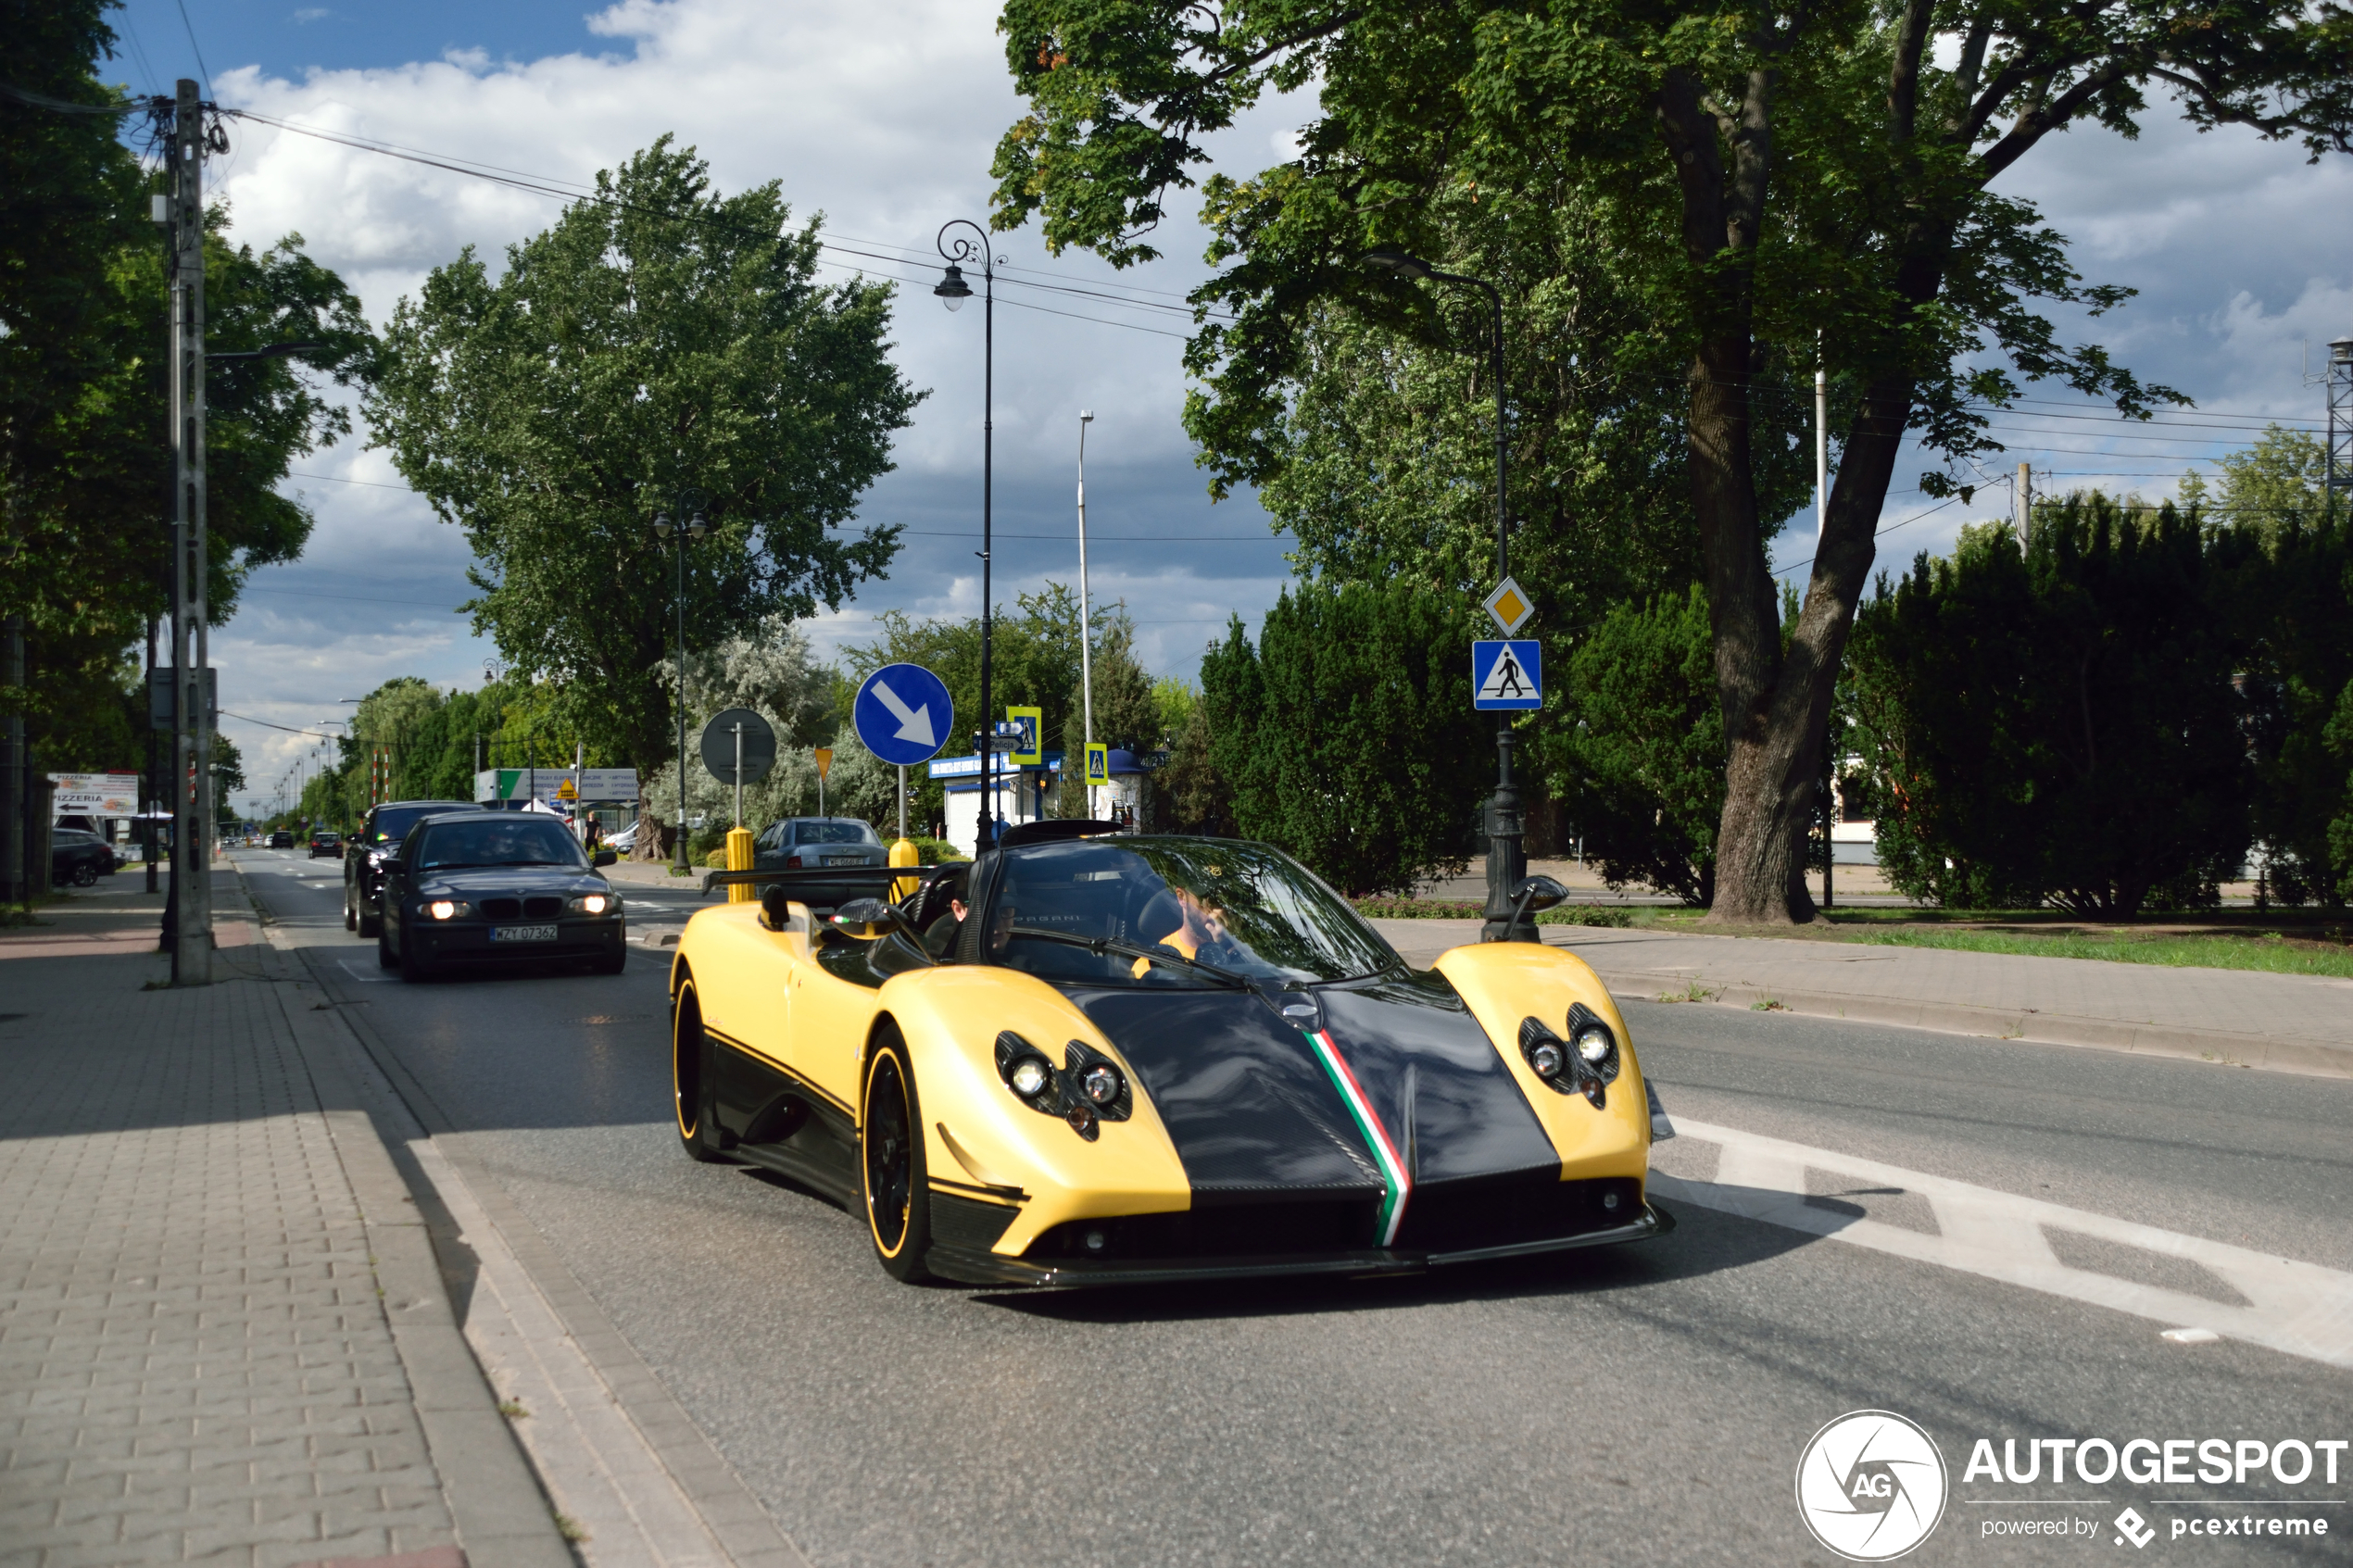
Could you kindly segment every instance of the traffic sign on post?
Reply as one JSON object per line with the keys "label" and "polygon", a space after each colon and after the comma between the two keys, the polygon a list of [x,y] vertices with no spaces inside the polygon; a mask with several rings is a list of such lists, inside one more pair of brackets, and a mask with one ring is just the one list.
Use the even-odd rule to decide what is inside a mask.
{"label": "traffic sign on post", "polygon": [[877,669],[862,685],[853,703],[853,725],[861,740],[880,761],[903,767],[929,761],[953,732],[953,704],[942,681],[925,668],[900,662]]}
{"label": "traffic sign on post", "polygon": [[1021,726],[1021,743],[1010,757],[1019,766],[1033,767],[1040,765],[1043,759],[1042,729],[1042,709],[1035,707],[1009,707],[1006,710],[1007,722]]}
{"label": "traffic sign on post", "polygon": [[700,736],[698,752],[707,770],[724,784],[754,784],[765,778],[774,763],[775,734],[765,719],[754,709],[738,708],[724,710],[708,721]]}
{"label": "traffic sign on post", "polygon": [[1534,605],[1514,579],[1507,576],[1483,602],[1484,607],[1507,638],[1515,635],[1533,614]]}
{"label": "traffic sign on post", "polygon": [[1541,642],[1533,639],[1517,640],[1474,640],[1473,664],[1474,708],[1478,709],[1535,709],[1542,708]]}
{"label": "traffic sign on post", "polygon": [[1086,748],[1086,784],[1090,786],[1104,786],[1110,784],[1108,762],[1109,748],[1107,743],[1088,743]]}

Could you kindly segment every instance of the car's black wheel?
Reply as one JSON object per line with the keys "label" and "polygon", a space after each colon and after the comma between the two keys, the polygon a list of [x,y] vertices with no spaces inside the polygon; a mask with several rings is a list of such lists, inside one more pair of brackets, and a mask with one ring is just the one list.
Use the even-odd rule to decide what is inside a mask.
{"label": "car's black wheel", "polygon": [[398,966],[398,960],[392,950],[388,936],[380,921],[374,933],[377,945],[377,953],[379,967],[386,969],[393,969]]}
{"label": "car's black wheel", "polygon": [[893,1279],[912,1283],[930,1277],[923,1262],[930,1243],[927,1181],[923,1143],[920,1101],[902,1037],[887,1024],[876,1041],[867,1066],[861,1120],[861,1163],[863,1198],[877,1259]]}
{"label": "car's black wheel", "polygon": [[689,1159],[701,1163],[729,1163],[721,1151],[712,1110],[713,1046],[701,1024],[698,1000],[691,979],[681,986],[673,1010],[673,1094],[676,1125],[683,1150]]}
{"label": "car's black wheel", "polygon": [[419,946],[404,929],[398,955],[399,972],[404,982],[419,983],[434,978],[434,967],[419,949]]}
{"label": "car's black wheel", "polygon": [[94,864],[85,860],[73,869],[71,879],[75,886],[87,887],[95,885],[98,878],[98,873]]}
{"label": "car's black wheel", "polygon": [[358,921],[350,886],[347,881],[346,884],[343,915],[346,931],[356,931],[358,927]]}

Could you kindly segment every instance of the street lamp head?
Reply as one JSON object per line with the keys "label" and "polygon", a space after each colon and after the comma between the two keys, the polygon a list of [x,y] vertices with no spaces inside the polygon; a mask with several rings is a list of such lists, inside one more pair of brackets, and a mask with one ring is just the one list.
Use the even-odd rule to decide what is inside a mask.
{"label": "street lamp head", "polygon": [[1392,251],[1376,251],[1363,257],[1363,265],[1370,269],[1387,272],[1413,281],[1426,280],[1434,270],[1429,264],[1406,253]]}
{"label": "street lamp head", "polygon": [[1081,410],[1078,416],[1080,422],[1084,424],[1091,421],[1096,417],[1091,410]]}
{"label": "street lamp head", "polygon": [[672,518],[665,512],[659,513],[653,521],[653,527],[659,540],[667,542],[673,530]]}
{"label": "street lamp head", "polygon": [[691,541],[698,543],[701,542],[709,531],[709,524],[703,512],[698,511],[693,514],[686,526],[686,533]]}
{"label": "street lamp head", "polygon": [[963,301],[971,297],[973,293],[957,264],[950,262],[947,267],[942,280],[934,289],[935,295],[940,298],[950,311],[957,310]]}

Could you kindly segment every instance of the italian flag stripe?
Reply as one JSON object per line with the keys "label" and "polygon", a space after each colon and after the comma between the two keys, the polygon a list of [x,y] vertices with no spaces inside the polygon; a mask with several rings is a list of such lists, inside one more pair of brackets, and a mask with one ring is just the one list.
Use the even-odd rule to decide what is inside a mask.
{"label": "italian flag stripe", "polygon": [[1411,1195],[1412,1181],[1401,1156],[1327,1029],[1307,1033],[1306,1037],[1349,1110],[1382,1173],[1386,1191],[1378,1217],[1379,1246],[1392,1245]]}

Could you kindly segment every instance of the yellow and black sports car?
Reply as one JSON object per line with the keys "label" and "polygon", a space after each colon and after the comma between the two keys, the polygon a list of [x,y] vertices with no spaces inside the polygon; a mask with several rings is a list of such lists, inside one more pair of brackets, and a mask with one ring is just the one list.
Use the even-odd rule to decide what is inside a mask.
{"label": "yellow and black sports car", "polygon": [[[970,867],[923,868],[920,886],[898,904],[861,897],[829,911],[793,900],[795,877],[841,884],[842,871],[715,872],[705,884],[758,883],[761,897],[698,912],[683,935],[671,975],[676,1130],[691,1159],[751,1160],[835,1197],[866,1220],[876,1256],[894,1278],[1048,1286],[1306,1273],[1369,1274],[1644,1238],[1673,1223],[1644,1198],[1653,1106],[1620,1016],[1591,968],[1567,952],[1523,943],[1460,947],[1416,972],[1334,891],[1280,852],[1258,843],[1186,836],[1109,836],[1111,823],[1050,822],[1018,827]],[[906,891],[905,871],[875,873],[875,892]],[[1557,883],[1522,884],[1538,908],[1560,896]]]}

